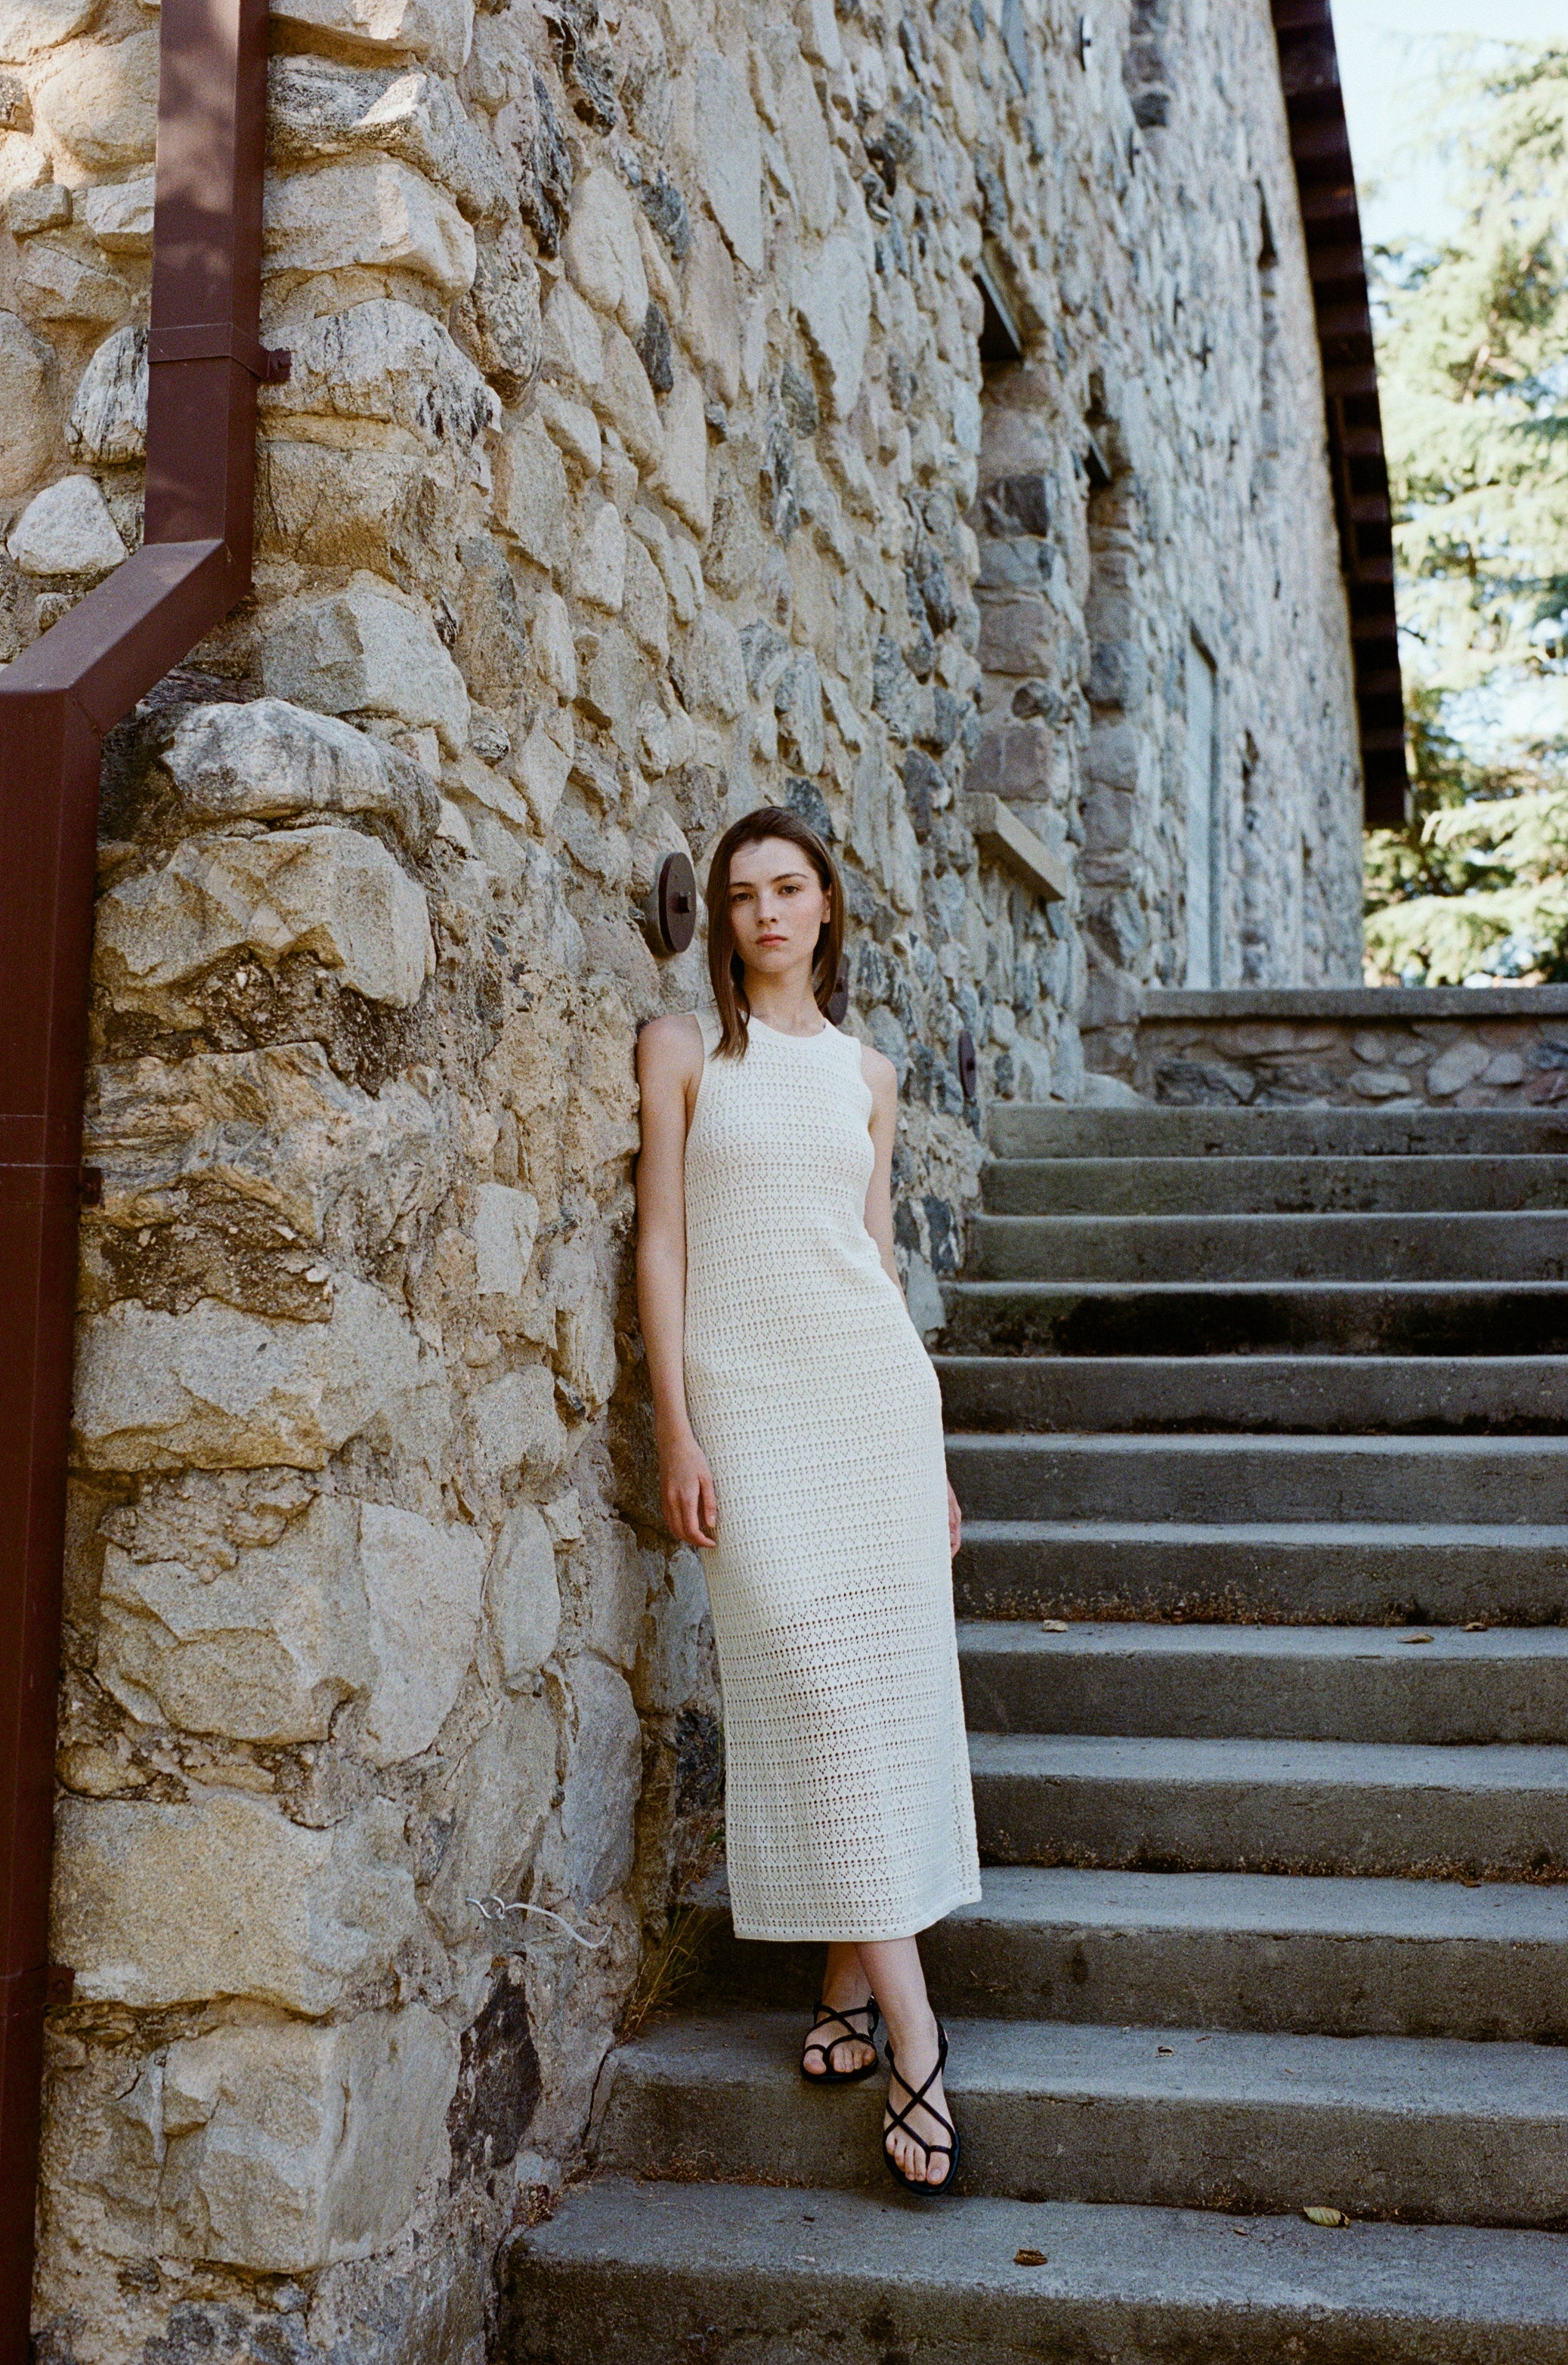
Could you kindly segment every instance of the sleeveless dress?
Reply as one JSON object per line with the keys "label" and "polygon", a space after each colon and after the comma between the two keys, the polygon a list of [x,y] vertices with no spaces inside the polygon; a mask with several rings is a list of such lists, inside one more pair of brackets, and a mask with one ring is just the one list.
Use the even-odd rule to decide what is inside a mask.
{"label": "sleeveless dress", "polygon": [[704,1066],[685,1153],[687,1262],[685,1375],[691,1424],[713,1470],[718,1545],[704,1553],[724,1703],[728,1875],[735,1933],[762,1940],[879,1940],[912,1935],[981,1892],[955,1633],[940,1393],[930,1360],[864,1223],[874,1151],[858,1042],[829,1025],[811,1038],[787,1036],[752,1018],[745,1057],[715,1057],[719,1022],[703,1015]]}

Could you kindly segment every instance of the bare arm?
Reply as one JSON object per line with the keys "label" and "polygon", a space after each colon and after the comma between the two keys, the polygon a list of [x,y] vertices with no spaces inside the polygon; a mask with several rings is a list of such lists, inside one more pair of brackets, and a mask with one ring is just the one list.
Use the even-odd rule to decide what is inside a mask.
{"label": "bare arm", "polygon": [[641,1095],[642,1145],[637,1171],[638,1224],[637,1272],[639,1311],[652,1388],[664,1512],[678,1540],[696,1546],[712,1546],[717,1506],[711,1472],[691,1429],[685,1395],[683,1362],[686,1274],[684,1169],[686,1138],[704,1059],[700,1028],[694,1018],[670,1016],[649,1022],[638,1037],[637,1064]]}
{"label": "bare arm", "polygon": [[[871,1091],[873,1104],[869,1126],[876,1159],[866,1201],[865,1222],[885,1269],[901,1292],[895,1261],[890,1197],[892,1157],[897,1122],[897,1074],[885,1056],[863,1044],[861,1052],[863,1075]],[[961,1543],[961,1512],[951,1484],[947,1485],[949,1551],[956,1554]]]}

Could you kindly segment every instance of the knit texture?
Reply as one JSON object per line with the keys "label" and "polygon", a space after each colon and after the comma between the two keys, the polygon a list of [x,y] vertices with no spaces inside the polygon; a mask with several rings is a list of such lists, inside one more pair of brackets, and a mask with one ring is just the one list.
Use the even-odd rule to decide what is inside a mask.
{"label": "knit texture", "polygon": [[718,1502],[717,1547],[704,1554],[724,1701],[729,1886],[736,1933],[763,1940],[879,1940],[913,1934],[980,1892],[952,1600],[940,1395],[932,1364],[866,1227],[863,1210],[875,1159],[858,1044],[834,1027],[795,1038],[752,1020],[746,1056],[715,1058],[718,1025],[703,1018],[705,1064],[686,1149],[686,1379],[691,1422],[712,1467]]}

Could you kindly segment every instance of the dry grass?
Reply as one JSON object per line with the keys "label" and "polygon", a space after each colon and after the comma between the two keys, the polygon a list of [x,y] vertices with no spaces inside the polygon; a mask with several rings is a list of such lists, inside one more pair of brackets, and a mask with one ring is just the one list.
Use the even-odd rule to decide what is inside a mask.
{"label": "dry grass", "polygon": [[632,2042],[654,2015],[673,2007],[700,1974],[705,1951],[707,1915],[705,1909],[686,1903],[674,1909],[661,1938],[644,1956],[637,1980],[626,2006],[617,2035],[621,2044]]}

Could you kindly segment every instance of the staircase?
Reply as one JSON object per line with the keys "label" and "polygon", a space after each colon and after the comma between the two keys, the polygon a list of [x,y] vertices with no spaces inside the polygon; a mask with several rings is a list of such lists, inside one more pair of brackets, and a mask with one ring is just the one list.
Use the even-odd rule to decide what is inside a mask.
{"label": "staircase", "polygon": [[[1075,2365],[1566,2365],[1568,2344],[1568,1116],[1436,1111],[1148,1109],[1003,1112],[940,1365],[968,1539],[956,1573],[986,1893],[924,1942],[932,1987],[955,2040],[950,2086],[966,2138],[961,2194],[939,2204],[903,2201],[878,2159],[880,2085],[812,2093],[794,2068],[820,1950],[738,1945],[716,1900],[706,1993],[612,2057],[601,2085],[595,2172],[505,2259],[502,2355],[517,2364],[966,2365],[1010,2358]],[[1345,2228],[1306,2222],[1307,2204],[1344,2211]]]}

